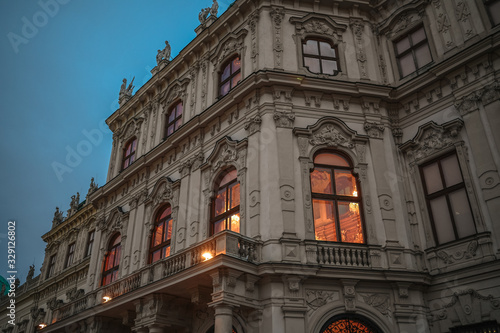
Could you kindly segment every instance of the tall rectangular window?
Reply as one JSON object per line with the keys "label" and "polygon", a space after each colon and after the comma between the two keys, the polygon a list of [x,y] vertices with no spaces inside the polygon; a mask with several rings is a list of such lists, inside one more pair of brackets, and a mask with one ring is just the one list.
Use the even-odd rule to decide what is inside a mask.
{"label": "tall rectangular window", "polygon": [[432,58],[427,38],[423,27],[421,27],[404,36],[395,42],[395,51],[400,74],[402,78],[416,71],[425,65],[431,62]]}
{"label": "tall rectangular window", "polygon": [[476,230],[462,174],[456,153],[454,152],[422,165],[420,169],[424,187],[425,195],[435,237],[437,243],[442,244],[475,234]]}
{"label": "tall rectangular window", "polygon": [[86,257],[91,255],[92,251],[93,244],[95,235],[95,230],[93,230],[89,232],[88,237],[86,252]]}
{"label": "tall rectangular window", "polygon": [[55,254],[51,256],[49,260],[49,265],[47,271],[47,278],[51,277],[53,275],[55,267],[56,259],[56,254]]}
{"label": "tall rectangular window", "polygon": [[73,262],[74,258],[75,246],[75,241],[68,246],[68,251],[67,255],[65,268],[70,266]]}

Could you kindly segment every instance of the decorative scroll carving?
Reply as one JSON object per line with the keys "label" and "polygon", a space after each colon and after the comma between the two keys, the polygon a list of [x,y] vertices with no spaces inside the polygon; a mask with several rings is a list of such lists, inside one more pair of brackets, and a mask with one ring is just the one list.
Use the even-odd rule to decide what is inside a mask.
{"label": "decorative scroll carving", "polygon": [[306,17],[300,18],[293,17],[290,19],[290,23],[295,24],[295,31],[298,36],[302,39],[309,34],[323,35],[333,38],[335,43],[342,42],[342,33],[346,30],[347,26],[343,25],[337,23],[329,17],[313,13],[305,16]]}
{"label": "decorative scroll carving", "polygon": [[445,148],[454,144],[457,140],[456,138],[460,130],[463,126],[463,121],[456,119],[440,126],[433,122],[430,122],[420,127],[415,138],[407,142],[400,146],[400,149],[405,152],[414,160],[419,160],[440,151]]}
{"label": "decorative scroll carving", "polygon": [[309,143],[314,146],[321,145],[334,146],[341,146],[352,149],[354,145],[349,138],[347,138],[340,133],[333,125],[327,124],[321,128],[318,132],[309,139]]}
{"label": "decorative scroll carving", "polygon": [[284,8],[274,7],[270,13],[272,19],[273,31],[273,42],[274,60],[274,64],[275,68],[282,69],[283,40],[282,42],[282,21],[285,15]]}
{"label": "decorative scroll carving", "polygon": [[249,135],[251,135],[259,131],[261,126],[262,120],[261,116],[259,115],[257,115],[253,117],[246,120],[244,128],[249,132]]}
{"label": "decorative scroll carving", "polygon": [[367,132],[370,137],[374,138],[378,138],[382,137],[382,135],[385,129],[385,127],[383,124],[372,122],[365,122],[364,127],[365,131]]}
{"label": "decorative scroll carving", "polygon": [[379,294],[364,294],[360,293],[365,303],[373,307],[379,311],[382,314],[387,317],[391,317],[392,313],[390,299],[389,295]]}
{"label": "decorative scroll carving", "polygon": [[475,256],[476,256],[476,252],[478,247],[478,242],[474,240],[468,244],[466,249],[462,250],[455,251],[449,255],[446,251],[442,250],[439,251],[435,254],[446,264],[451,264],[455,262],[456,261],[464,259],[469,259]]}
{"label": "decorative scroll carving", "polygon": [[335,301],[339,299],[339,293],[336,291],[313,290],[312,290],[306,290],[306,302],[308,306],[314,310],[330,302],[331,302]]}
{"label": "decorative scroll carving", "polygon": [[260,11],[256,10],[249,17],[249,24],[251,35],[251,52],[252,66],[252,70],[255,71],[257,70],[258,58],[259,53],[258,52],[257,30],[259,18],[259,12]]}
{"label": "decorative scroll carving", "polygon": [[455,1],[456,5],[456,16],[457,20],[460,24],[463,31],[464,36],[466,40],[471,38],[475,33],[473,25],[471,19],[471,14],[466,0],[459,0]]}

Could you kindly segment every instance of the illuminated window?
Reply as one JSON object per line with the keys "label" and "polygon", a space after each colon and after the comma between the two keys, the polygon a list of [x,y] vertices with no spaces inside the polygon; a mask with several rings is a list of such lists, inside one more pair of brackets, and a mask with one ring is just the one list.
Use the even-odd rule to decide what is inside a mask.
{"label": "illuminated window", "polygon": [[134,139],[129,140],[127,144],[124,146],[123,153],[122,166],[122,170],[126,168],[135,161],[136,154],[137,138],[132,138]]}
{"label": "illuminated window", "polygon": [[302,42],[303,60],[304,67],[307,67],[309,71],[313,73],[335,75],[339,72],[338,52],[337,48],[328,41],[312,39],[308,39]]}
{"label": "illuminated window", "polygon": [[394,45],[395,47],[395,51],[400,74],[402,78],[416,71],[432,61],[432,58],[428,42],[424,28],[422,27],[417,29],[397,40]]}
{"label": "illuminated window", "polygon": [[499,333],[500,331],[500,325],[495,321],[486,321],[488,322],[484,322],[480,323],[461,326],[451,328],[451,333]]}
{"label": "illuminated window", "polygon": [[212,202],[211,227],[211,234],[215,234],[224,230],[231,230],[238,233],[240,232],[240,216],[239,212],[240,198],[240,185],[237,181],[237,169],[231,168],[222,174],[215,190],[215,197]]}
{"label": "illuminated window", "polygon": [[453,153],[445,155],[436,160],[428,162],[420,166],[420,170],[424,187],[425,195],[435,237],[437,243],[441,244],[472,235],[476,233],[476,229],[458,159],[456,153]]}
{"label": "illuminated window", "polygon": [[322,152],[317,154],[314,160],[314,168],[310,175],[312,196],[313,200],[313,208],[315,231],[315,240],[354,243],[365,243],[360,208],[361,199],[359,186],[357,178],[353,175],[353,171],[349,161],[341,155],[329,152]]}
{"label": "illuminated window", "polygon": [[86,257],[91,255],[92,251],[93,244],[95,236],[95,230],[93,230],[89,232],[88,237],[86,252]]}
{"label": "illuminated window", "polygon": [[70,266],[73,262],[74,258],[75,247],[75,243],[73,243],[68,246],[68,251],[66,261],[65,268]]}
{"label": "illuminated window", "polygon": [[491,21],[492,25],[495,26],[500,24],[500,0],[483,0]]}
{"label": "illuminated window", "polygon": [[104,286],[110,284],[118,279],[118,274],[121,252],[121,234],[116,234],[110,241],[108,250],[105,256],[103,266],[102,280],[101,285]]}
{"label": "illuminated window", "polygon": [[220,77],[219,92],[219,97],[225,96],[230,90],[236,86],[241,79],[241,61],[239,56],[236,56],[229,61],[222,67],[223,69]]}
{"label": "illuminated window", "polygon": [[51,277],[53,275],[55,267],[56,259],[56,254],[55,254],[51,256],[49,260],[49,265],[47,271],[47,278]]}
{"label": "illuminated window", "polygon": [[324,325],[320,331],[320,333],[338,333],[342,332],[371,333],[381,333],[381,331],[370,321],[360,316],[343,314],[336,316],[331,319]]}
{"label": "illuminated window", "polygon": [[149,262],[152,263],[166,257],[170,256],[170,247],[172,231],[172,226],[173,220],[171,216],[172,212],[171,206],[167,204],[167,206],[161,209],[156,218],[153,233],[151,240],[150,257]]}
{"label": "illuminated window", "polygon": [[171,108],[169,112],[167,117],[166,128],[166,134],[165,136],[167,137],[174,133],[182,124],[182,120],[183,106],[182,102],[178,102]]}

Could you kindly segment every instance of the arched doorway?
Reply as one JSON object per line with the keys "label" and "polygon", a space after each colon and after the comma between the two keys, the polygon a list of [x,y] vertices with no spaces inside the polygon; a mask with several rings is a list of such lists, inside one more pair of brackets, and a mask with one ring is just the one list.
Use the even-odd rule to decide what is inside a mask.
{"label": "arched doorway", "polygon": [[353,314],[342,314],[333,317],[324,324],[319,333],[382,333],[382,331],[373,323],[369,320],[363,317]]}

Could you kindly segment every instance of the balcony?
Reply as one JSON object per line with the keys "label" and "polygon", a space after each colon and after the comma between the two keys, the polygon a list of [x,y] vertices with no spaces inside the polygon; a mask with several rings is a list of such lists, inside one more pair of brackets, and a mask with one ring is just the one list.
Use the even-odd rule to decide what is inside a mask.
{"label": "balcony", "polygon": [[[186,249],[181,252],[146,266],[136,272],[121,279],[109,285],[101,287],[88,293],[81,298],[65,305],[54,311],[52,324],[70,317],[100,304],[104,303],[103,296],[109,297],[112,299],[131,292],[161,280],[166,279],[208,260],[207,258],[214,257],[223,254],[246,262],[255,263],[259,263],[260,253],[260,245],[252,239],[230,231],[224,231],[200,243],[193,247]],[[210,256],[203,256],[208,253]]]}
{"label": "balcony", "polygon": [[308,241],[306,245],[307,264],[318,264],[324,266],[346,267],[375,268],[380,267],[380,247],[376,246],[370,246],[362,244],[342,243],[337,243],[317,241]]}

